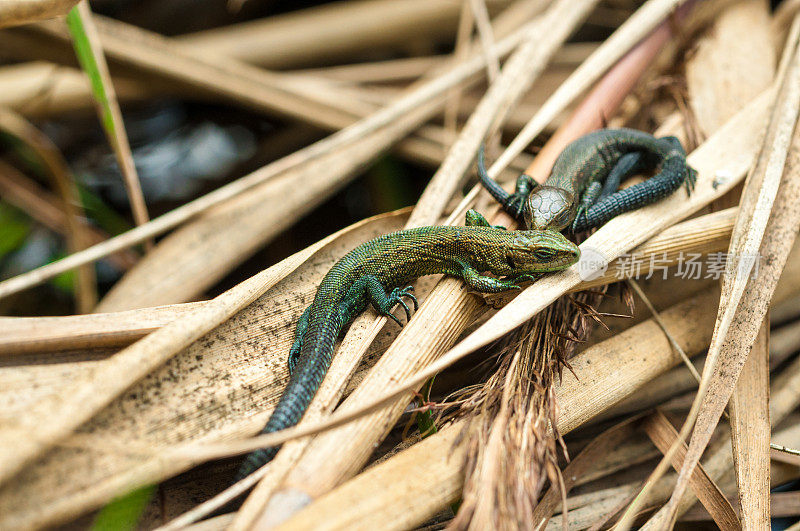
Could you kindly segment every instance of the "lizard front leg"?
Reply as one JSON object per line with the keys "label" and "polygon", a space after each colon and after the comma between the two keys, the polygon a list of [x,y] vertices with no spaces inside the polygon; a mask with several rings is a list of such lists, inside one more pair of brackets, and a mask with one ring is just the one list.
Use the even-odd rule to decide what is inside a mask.
{"label": "lizard front leg", "polygon": [[491,225],[485,217],[474,209],[471,209],[466,212],[465,221],[465,226],[478,226],[489,227],[503,230],[507,230],[506,226],[498,225]]}
{"label": "lizard front leg", "polygon": [[473,266],[466,262],[459,262],[461,269],[460,276],[470,288],[476,291],[484,293],[497,293],[514,289],[519,289],[521,288],[512,281],[499,279],[489,276],[483,275]]}

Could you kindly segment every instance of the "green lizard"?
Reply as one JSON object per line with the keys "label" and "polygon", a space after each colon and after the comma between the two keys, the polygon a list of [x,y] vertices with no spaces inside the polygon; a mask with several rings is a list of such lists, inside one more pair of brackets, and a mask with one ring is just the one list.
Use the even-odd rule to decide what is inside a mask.
{"label": "green lizard", "polygon": [[[402,306],[408,320],[411,311],[404,298],[418,305],[411,286],[399,287],[419,277],[432,274],[445,274],[462,278],[471,289],[480,292],[499,292],[518,288],[517,283],[551,271],[563,270],[578,261],[580,253],[578,247],[556,231],[508,231],[501,227],[493,227],[476,211],[468,211],[467,226],[432,226],[399,231],[376,238],[359,246],[336,263],[323,279],[312,303],[299,318],[289,356],[290,378],[286,388],[262,433],[269,433],[293,426],[300,420],[316,392],[331,362],[335,341],[346,324],[371,304],[379,313],[401,323],[391,312],[396,305]],[[248,456],[239,473],[239,478],[245,477],[274,457],[277,447],[257,450]],[[505,278],[488,277],[484,272]]]}
{"label": "green lizard", "polygon": [[[555,162],[549,178],[540,186],[530,176],[523,174],[517,180],[515,194],[509,194],[487,175],[485,168],[483,150],[479,152],[478,169],[482,184],[509,214],[520,221],[524,219],[526,228],[540,230],[551,229],[560,231],[568,227],[575,233],[598,227],[619,214],[646,206],[667,196],[684,184],[688,193],[692,192],[696,178],[696,171],[687,165],[685,151],[676,137],[657,138],[640,131],[622,128],[598,130],[575,140],[564,149]],[[653,169],[660,165],[660,172],[652,178],[617,192],[621,180],[639,171]]]}

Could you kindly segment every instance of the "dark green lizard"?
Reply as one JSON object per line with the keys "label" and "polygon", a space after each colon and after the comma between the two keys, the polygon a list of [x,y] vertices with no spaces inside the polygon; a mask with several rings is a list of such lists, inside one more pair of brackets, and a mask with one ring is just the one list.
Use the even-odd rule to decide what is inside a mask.
{"label": "dark green lizard", "polygon": [[[528,175],[521,175],[517,180],[515,194],[508,193],[486,174],[482,148],[479,155],[478,168],[482,184],[510,215],[520,221],[524,221],[527,228],[540,230],[551,229],[560,231],[568,227],[575,233],[598,227],[619,214],[640,208],[664,198],[684,184],[688,193],[692,192],[696,178],[696,171],[687,165],[685,152],[678,139],[672,136],[659,138],[637,130],[620,128],[598,130],[575,140],[564,149],[555,162],[550,175],[543,185],[539,185]],[[621,180],[639,171],[655,169],[660,166],[660,172],[652,178],[617,192]]]}
{"label": "dark green lizard", "polygon": [[[408,320],[411,310],[403,299],[411,300],[416,310],[417,302],[411,286],[398,288],[419,277],[432,274],[445,274],[462,278],[471,289],[480,292],[498,292],[518,288],[517,283],[547,272],[565,269],[577,261],[580,254],[578,247],[556,231],[508,231],[501,227],[491,227],[477,211],[467,213],[467,226],[438,226],[414,228],[385,235],[360,245],[337,262],[322,280],[314,300],[298,320],[294,343],[289,352],[290,380],[262,433],[269,433],[293,426],[300,420],[316,392],[331,362],[335,341],[346,324],[371,304],[381,314],[401,323],[391,312],[396,305],[402,306]],[[245,477],[274,457],[278,447],[257,450],[248,456],[239,473],[238,478]],[[504,278],[486,276],[484,271]]]}

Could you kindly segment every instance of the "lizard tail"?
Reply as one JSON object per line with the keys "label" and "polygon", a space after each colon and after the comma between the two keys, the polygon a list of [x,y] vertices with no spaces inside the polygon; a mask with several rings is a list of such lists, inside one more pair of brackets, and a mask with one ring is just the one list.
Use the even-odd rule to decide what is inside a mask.
{"label": "lizard tail", "polygon": [[[330,316],[315,316],[314,322],[310,325],[304,337],[310,339],[303,342],[297,365],[292,373],[286,388],[261,434],[268,434],[294,426],[299,422],[315,395],[330,365],[336,340],[343,326],[341,320],[332,311]],[[254,472],[273,459],[279,450],[277,446],[257,450],[248,454],[236,476],[236,482]]]}
{"label": "lizard tail", "polygon": [[493,179],[487,173],[485,166],[485,155],[484,150],[485,146],[481,145],[478,156],[478,162],[477,167],[480,180],[485,189],[491,194],[494,199],[504,206],[508,204],[512,196],[507,192]]}

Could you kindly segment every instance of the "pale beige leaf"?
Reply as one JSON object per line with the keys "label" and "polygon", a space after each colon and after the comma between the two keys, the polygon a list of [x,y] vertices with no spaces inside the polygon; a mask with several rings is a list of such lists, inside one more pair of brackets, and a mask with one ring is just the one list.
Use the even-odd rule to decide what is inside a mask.
{"label": "pale beige leaf", "polygon": [[770,526],[770,438],[771,434],[769,416],[769,320],[765,319],[745,363],[730,402],[732,440],[742,522],[744,529],[763,529]]}
{"label": "pale beige leaf", "polygon": [[[729,502],[702,465],[698,465],[692,473],[690,484],[695,494],[709,512],[720,529],[729,531],[741,528],[738,517]],[[661,412],[657,411],[652,415],[648,416],[643,423],[643,427],[653,442],[661,452],[666,454],[678,439],[678,432]],[[677,452],[672,456],[671,463],[674,469],[679,470],[685,457],[687,448],[685,444],[680,444]]]}
{"label": "pale beige leaf", "polygon": [[6,27],[31,23],[36,21],[65,15],[79,0],[5,0],[0,5],[0,27]]}

